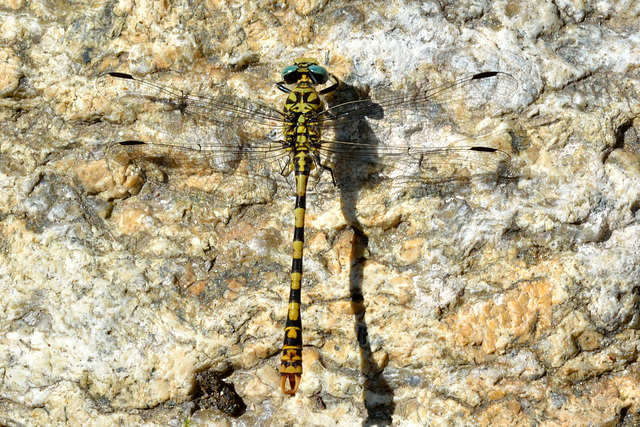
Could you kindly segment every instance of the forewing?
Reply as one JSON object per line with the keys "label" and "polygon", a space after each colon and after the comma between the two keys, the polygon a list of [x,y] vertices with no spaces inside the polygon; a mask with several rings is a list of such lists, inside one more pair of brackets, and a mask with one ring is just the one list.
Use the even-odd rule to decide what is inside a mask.
{"label": "forewing", "polygon": [[99,77],[96,83],[97,90],[113,107],[116,114],[125,115],[117,120],[132,122],[121,134],[122,140],[113,142],[109,152],[124,153],[132,162],[150,171],[149,175],[168,182],[174,187],[190,187],[226,203],[250,203],[264,201],[274,190],[274,175],[278,174],[286,160],[286,153],[279,138],[283,114],[267,106],[228,96],[188,95],[183,91],[157,83],[145,81],[122,73],[109,73]]}
{"label": "forewing", "polygon": [[512,107],[519,87],[517,80],[509,74],[497,71],[490,71],[469,76],[435,88],[414,90],[409,92],[347,102],[327,108],[322,118],[326,128],[339,129],[350,126],[359,120],[366,118],[381,122],[407,123],[413,114],[428,119],[433,125],[447,121],[454,122],[461,126],[475,123],[479,120],[500,114]]}

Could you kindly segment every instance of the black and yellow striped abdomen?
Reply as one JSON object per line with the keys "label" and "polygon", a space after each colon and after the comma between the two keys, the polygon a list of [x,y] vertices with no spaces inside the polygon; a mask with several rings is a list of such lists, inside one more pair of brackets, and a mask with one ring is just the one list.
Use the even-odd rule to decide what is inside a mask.
{"label": "black and yellow striped abdomen", "polygon": [[285,139],[284,143],[291,153],[291,167],[295,173],[296,187],[296,199],[294,212],[295,222],[293,241],[293,254],[289,301],[280,371],[282,392],[293,396],[298,388],[302,374],[302,346],[303,348],[301,313],[301,286],[303,267],[304,224],[305,220],[307,183],[311,170],[315,168],[313,150],[319,144],[321,133],[317,122],[322,113],[324,106],[314,87],[314,83],[305,72],[302,60],[295,62],[301,67],[300,78],[286,100],[284,110],[287,121],[283,130]]}

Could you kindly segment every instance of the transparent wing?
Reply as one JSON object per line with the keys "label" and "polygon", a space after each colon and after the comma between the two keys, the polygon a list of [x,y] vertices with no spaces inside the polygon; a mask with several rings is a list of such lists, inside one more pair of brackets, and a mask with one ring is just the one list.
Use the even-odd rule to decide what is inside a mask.
{"label": "transparent wing", "polygon": [[497,71],[491,71],[472,75],[438,87],[374,99],[357,100],[343,103],[327,108],[322,119],[333,127],[341,127],[347,122],[357,118],[367,117],[375,119],[387,118],[393,120],[402,120],[411,111],[436,119],[444,115],[456,114],[458,120],[466,121],[475,119],[481,116],[492,115],[502,112],[512,101],[518,89],[517,80],[509,74]]}
{"label": "transparent wing", "polygon": [[[323,143],[318,149],[323,162],[335,165],[340,184],[344,188],[376,185],[385,180],[393,180],[392,191],[397,192],[430,184],[466,181],[479,177],[498,178],[507,174],[510,156],[500,148],[509,137],[506,129],[494,126],[490,119],[508,110],[518,88],[518,83],[511,75],[500,72],[484,72],[436,88],[374,99],[353,101],[329,107],[317,120],[324,125]],[[361,175],[366,182],[352,180],[353,175]],[[340,169],[349,172],[341,174]]]}
{"label": "transparent wing", "polygon": [[282,124],[284,118],[281,112],[271,107],[232,96],[218,94],[214,96],[189,94],[181,90],[153,82],[143,80],[124,73],[113,72],[100,75],[96,81],[96,88],[101,95],[112,102],[124,111],[140,113],[151,109],[160,114],[168,112],[177,112],[194,117],[200,117],[207,121],[224,125],[235,124],[240,120],[268,126]]}
{"label": "transparent wing", "polygon": [[284,115],[276,109],[257,103],[226,95],[191,95],[177,89],[154,82],[145,81],[123,73],[107,73],[96,79],[96,89],[113,106],[115,114],[126,115],[117,119],[132,122],[122,134],[122,141],[114,141],[111,152],[127,153],[126,157],[118,156],[121,160],[126,158],[147,169],[159,168],[163,171],[155,171],[159,178],[170,181],[173,186],[195,188],[214,197],[227,199],[226,202],[247,203],[265,201],[275,190],[273,178],[281,173],[287,162],[287,153],[282,146],[281,133]]}
{"label": "transparent wing", "polygon": [[[345,191],[387,183],[390,197],[398,193],[414,193],[426,185],[462,181],[485,176],[502,177],[508,169],[509,156],[497,142],[506,132],[494,129],[477,129],[486,119],[506,111],[519,86],[510,74],[486,71],[439,87],[365,100],[352,101],[333,106],[308,121],[323,128],[323,140],[314,148],[318,164],[333,168],[335,181]],[[275,191],[274,181],[288,166],[288,152],[282,146],[283,114],[276,109],[231,96],[189,95],[180,90],[120,73],[108,73],[97,79],[96,88],[115,108],[115,112],[136,118],[117,147],[126,151],[129,159],[139,164],[143,161],[171,170],[173,180],[236,203],[264,202]],[[333,181],[325,179],[310,190],[325,191]]]}

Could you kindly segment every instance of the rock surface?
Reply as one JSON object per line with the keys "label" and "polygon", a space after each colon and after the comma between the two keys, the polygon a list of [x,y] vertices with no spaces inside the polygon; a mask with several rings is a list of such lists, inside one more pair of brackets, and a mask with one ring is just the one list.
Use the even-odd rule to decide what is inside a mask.
{"label": "rock surface", "polygon": [[[409,425],[552,426],[559,425],[630,426],[640,424],[640,372],[638,361],[640,298],[640,7],[637,3],[500,1],[492,2],[377,2],[328,0],[167,2],[163,0],[70,2],[1,0],[0,9],[0,425]],[[281,177],[261,194],[226,193],[235,203],[206,197],[211,182],[200,158],[167,172],[163,164],[142,169],[126,161],[109,145],[135,130],[135,118],[115,109],[95,90],[96,77],[107,71],[126,72],[196,92],[218,90],[279,108],[283,95],[273,87],[282,68],[301,56],[315,57],[354,92],[377,94],[434,87],[477,72],[500,69],[518,81],[509,105],[485,121],[510,136],[489,141],[511,156],[508,177],[492,184],[471,182],[450,187],[435,186],[420,196],[395,203],[371,203],[387,193],[362,194],[365,200],[347,201],[335,189],[309,196],[303,285],[304,375],[299,393],[291,399],[280,393],[278,367],[287,298],[293,224],[291,190]],[[195,373],[218,372],[247,406],[237,417],[202,404]],[[397,134],[418,135],[420,123],[408,122]]]}

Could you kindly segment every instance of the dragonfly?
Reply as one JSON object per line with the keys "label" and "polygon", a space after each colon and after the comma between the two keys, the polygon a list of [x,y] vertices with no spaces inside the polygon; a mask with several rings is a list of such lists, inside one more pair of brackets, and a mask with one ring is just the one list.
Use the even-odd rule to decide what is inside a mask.
{"label": "dragonfly", "polygon": [[[303,372],[303,351],[301,303],[306,196],[309,189],[320,197],[329,185],[347,193],[350,188],[373,188],[386,183],[384,200],[399,200],[428,185],[488,176],[497,177],[505,174],[510,157],[506,151],[490,145],[492,131],[473,136],[456,127],[458,123],[474,123],[488,115],[500,116],[503,102],[514,94],[518,82],[509,74],[498,71],[488,71],[465,77],[435,88],[413,90],[374,99],[357,99],[330,105],[323,99],[337,92],[341,81],[312,58],[299,58],[283,69],[276,87],[286,95],[282,109],[227,94],[192,93],[120,72],[109,72],[96,79],[96,89],[121,113],[134,114],[132,130],[136,137],[114,143],[126,150],[141,152],[155,159],[177,156],[196,162],[205,162],[212,172],[208,191],[217,197],[231,197],[234,203],[253,203],[273,191],[275,178],[279,176],[288,181],[295,194],[293,243],[288,306],[280,364],[280,388],[284,394],[294,396],[299,389]],[[400,129],[399,136],[393,137],[388,130]],[[418,120],[408,125],[410,116],[417,116]],[[383,127],[382,123],[392,123],[390,128]]]}

